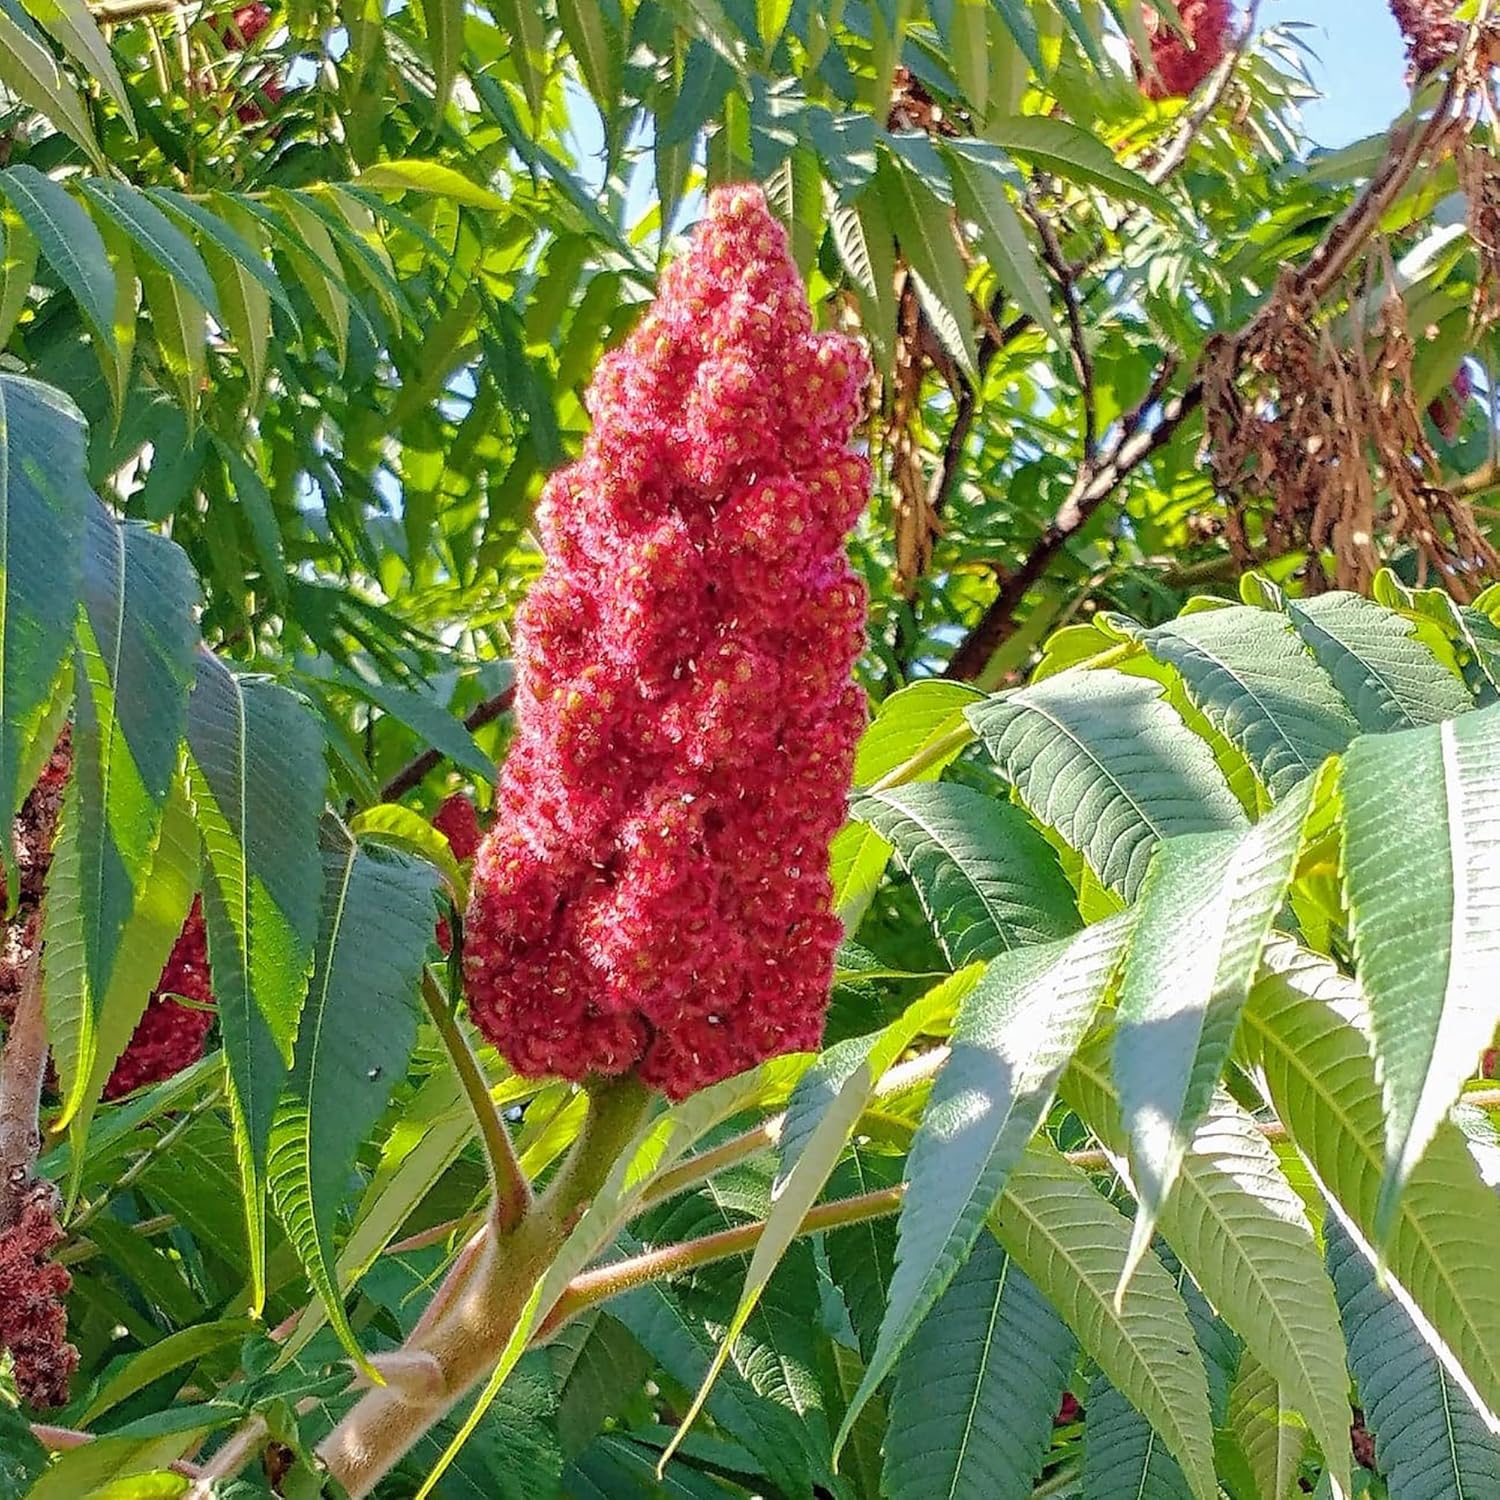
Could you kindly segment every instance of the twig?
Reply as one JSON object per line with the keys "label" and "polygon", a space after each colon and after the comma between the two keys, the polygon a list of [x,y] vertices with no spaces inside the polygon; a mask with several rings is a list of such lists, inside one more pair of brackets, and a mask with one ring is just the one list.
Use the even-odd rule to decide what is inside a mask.
{"label": "twig", "polygon": [[[534,1342],[546,1342],[560,1327],[590,1307],[648,1283],[687,1272],[752,1250],[767,1230],[767,1221],[754,1221],[696,1239],[655,1249],[633,1258],[585,1272],[575,1277],[535,1334]],[[796,1233],[809,1235],[897,1213],[906,1192],[905,1183],[854,1197],[817,1205],[805,1215]]]}
{"label": "twig", "polygon": [[269,1437],[269,1429],[264,1417],[253,1413],[198,1470],[194,1483],[184,1500],[213,1500],[218,1482],[232,1479],[258,1455]]}
{"label": "twig", "polygon": [[186,1111],[144,1151],[137,1156],[110,1188],[80,1210],[68,1226],[70,1236],[83,1230],[117,1197],[135,1184],[151,1164],[171,1149],[202,1115],[219,1102],[222,1090],[216,1088],[208,1091]]}
{"label": "twig", "polygon": [[422,976],[423,1001],[437,1028],[474,1115],[486,1153],[494,1196],[494,1219],[499,1232],[506,1235],[520,1222],[532,1204],[531,1185],[519,1163],[507,1128],[490,1094],[488,1082],[449,1002],[429,969]]}
{"label": "twig", "polygon": [[[955,652],[943,675],[972,682],[1015,628],[1014,614],[1032,586],[1044,573],[1061,548],[1130,473],[1171,438],[1186,417],[1202,403],[1202,381],[1196,378],[1181,395],[1166,403],[1159,422],[1147,429],[1143,421],[1150,404],[1137,408],[1135,428],[1127,421],[1109,455],[1094,466],[1086,458],[1062,507],[1015,572],[1004,578],[994,601]],[[1414,174],[1430,147],[1450,128],[1459,87],[1458,71],[1451,72],[1440,100],[1429,118],[1392,143],[1392,154],[1298,272],[1289,279],[1290,294],[1300,301],[1321,302],[1338,285],[1392,203]],[[1232,340],[1238,342],[1252,334],[1265,314],[1263,309]],[[1166,387],[1159,372],[1155,386]]]}
{"label": "twig", "polygon": [[[384,801],[391,802],[396,801],[419,784],[443,759],[443,752],[433,747],[418,755],[384,784],[381,795]],[[509,711],[513,703],[515,690],[513,685],[481,703],[466,716],[463,722],[471,732],[493,721]]]}
{"label": "twig", "polygon": [[87,8],[94,19],[102,25],[118,24],[145,17],[171,14],[181,11],[199,11],[202,7],[194,0],[135,0],[96,0]]}
{"label": "twig", "polygon": [[1202,386],[1195,382],[1187,391],[1162,405],[1159,420],[1149,428],[1145,424],[1149,412],[1141,408],[1122,427],[1121,436],[1095,470],[1086,465],[1080,472],[1068,496],[1018,569],[1002,578],[998,594],[950,660],[943,675],[951,680],[972,681],[981,674],[993,654],[1013,632],[1015,610],[1064,545],[1091,517],[1128,473],[1170,440],[1182,423],[1201,404]]}
{"label": "twig", "polygon": [[[30,1426],[31,1434],[41,1446],[51,1452],[65,1452],[87,1445],[95,1440],[96,1435],[64,1427],[33,1422]],[[184,1460],[175,1460],[166,1466],[174,1473],[192,1479],[200,1478],[201,1472],[200,1466]]]}
{"label": "twig", "polygon": [[42,947],[39,921],[37,941],[25,971],[15,1012],[0,1055],[0,1230],[15,1224],[33,1181],[34,1167],[41,1148],[40,1109],[48,1056],[42,980]]}
{"label": "twig", "polygon": [[1097,406],[1094,385],[1094,366],[1088,347],[1073,270],[1068,263],[1052,222],[1036,203],[1029,190],[1023,205],[1041,240],[1044,259],[1058,282],[1063,299],[1069,331],[1070,352],[1079,386],[1084,418],[1083,445],[1084,465],[1091,465],[1096,458],[1098,445]]}

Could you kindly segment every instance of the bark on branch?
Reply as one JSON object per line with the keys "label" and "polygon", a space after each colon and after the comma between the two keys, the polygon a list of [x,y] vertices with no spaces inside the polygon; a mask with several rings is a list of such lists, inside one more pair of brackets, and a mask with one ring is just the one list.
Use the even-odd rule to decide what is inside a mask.
{"label": "bark on branch", "polygon": [[28,961],[17,1007],[0,1055],[0,1231],[16,1223],[33,1183],[35,1165],[41,1146],[39,1116],[48,1052],[43,996],[40,940]]}
{"label": "bark on branch", "polygon": [[[1032,586],[1044,574],[1064,545],[1137,467],[1165,444],[1202,401],[1202,383],[1196,377],[1181,394],[1164,403],[1159,421],[1147,425],[1151,412],[1144,406],[1122,425],[1119,437],[1095,462],[1085,456],[1067,499],[1018,567],[1002,578],[998,594],[950,660],[944,676],[972,682],[1016,628],[1015,613]],[[1430,116],[1393,135],[1386,159],[1345,214],[1340,217],[1289,284],[1298,297],[1321,302],[1337,287],[1378,228],[1379,222],[1415,174],[1426,155],[1452,128],[1460,91],[1459,73],[1453,72]],[[1237,334],[1226,336],[1232,341],[1245,337],[1257,327],[1260,313]],[[1170,364],[1162,366],[1170,380]],[[1166,386],[1159,371],[1157,385]]]}

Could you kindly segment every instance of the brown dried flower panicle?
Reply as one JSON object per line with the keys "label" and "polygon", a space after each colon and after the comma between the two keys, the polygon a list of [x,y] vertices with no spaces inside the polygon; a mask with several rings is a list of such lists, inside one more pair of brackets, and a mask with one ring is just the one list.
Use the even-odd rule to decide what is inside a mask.
{"label": "brown dried flower panicle", "polygon": [[56,1190],[47,1182],[36,1182],[23,1202],[16,1222],[0,1232],[0,1350],[10,1351],[17,1390],[30,1406],[41,1408],[61,1406],[68,1400],[68,1385],[79,1359],[78,1351],[67,1339],[67,1315],[63,1300],[71,1288],[70,1274],[50,1258],[65,1236],[56,1219]]}
{"label": "brown dried flower panicle", "polygon": [[[1241,564],[1306,549],[1308,586],[1367,590],[1382,561],[1381,538],[1412,545],[1425,574],[1434,570],[1451,592],[1466,598],[1500,563],[1466,504],[1443,485],[1415,394],[1412,341],[1402,300],[1392,281],[1365,338],[1336,338],[1330,318],[1302,300],[1288,276],[1245,336],[1213,340],[1204,357],[1204,404],[1208,445],[1217,485],[1228,503],[1226,533]],[[1334,564],[1331,580],[1323,559],[1329,553]]]}

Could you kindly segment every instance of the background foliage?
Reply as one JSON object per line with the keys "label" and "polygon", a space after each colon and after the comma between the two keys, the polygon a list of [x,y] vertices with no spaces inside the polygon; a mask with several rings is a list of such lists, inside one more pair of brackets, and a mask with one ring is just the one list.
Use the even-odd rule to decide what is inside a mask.
{"label": "background foliage", "polygon": [[[458,925],[465,874],[427,817],[459,785],[485,806],[509,729],[508,619],[538,567],[529,505],[587,426],[580,393],[600,353],[627,332],[709,183],[756,178],[786,221],[821,321],[863,332],[877,356],[866,435],[880,477],[852,550],[873,591],[864,681],[877,707],[834,861],[846,942],[823,1055],[783,1057],[643,1125],[558,1259],[559,1306],[509,1352],[505,1381],[433,1427],[378,1493],[519,1496],[1162,1497],[1479,1494],[1500,1481],[1500,1201],[1483,1061],[1498,1022],[1500,604],[1477,543],[1444,566],[1390,508],[1357,546],[1276,527],[1288,491],[1203,461],[1205,378],[1294,291],[1326,344],[1422,421],[1412,471],[1489,538],[1489,241],[1470,232],[1491,141],[1477,82],[1432,81],[1390,136],[1321,154],[1301,135],[1296,105],[1310,93],[1295,25],[1256,34],[1187,101],[1147,98],[1141,0],[607,0],[290,4],[266,14],[129,0],[0,3],[0,434],[0,802],[16,813],[66,718],[75,756],[46,900],[46,1013],[55,1073],[38,1172],[61,1186],[78,1371],[70,1405],[38,1428],[0,1399],[0,1496],[179,1495],[253,1417],[262,1461],[210,1474],[224,1496],[317,1493],[311,1451],[349,1406],[348,1367],[398,1347],[487,1206],[490,1188],[434,919]],[[106,1106],[101,1091],[198,891],[208,926],[219,1043],[199,1065],[139,1097]],[[570,1087],[518,1079],[485,1049],[477,1064],[528,1176],[546,1179],[579,1133],[588,1102]],[[660,1482],[654,1472],[718,1354],[724,1363]],[[1317,589],[1359,555],[1367,596]],[[1408,364],[1381,364],[1392,349],[1391,297],[1411,338]],[[1399,486],[1361,449],[1382,504]]]}

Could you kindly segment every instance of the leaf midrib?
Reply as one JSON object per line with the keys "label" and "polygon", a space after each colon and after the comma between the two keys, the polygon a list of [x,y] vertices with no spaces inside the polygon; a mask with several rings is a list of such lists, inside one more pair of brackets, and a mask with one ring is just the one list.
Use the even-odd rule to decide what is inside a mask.
{"label": "leaf midrib", "polygon": [[[1268,1293],[1265,1280],[1254,1258],[1241,1251],[1241,1258],[1259,1289],[1266,1304],[1272,1310],[1278,1329],[1294,1354],[1305,1383],[1305,1390],[1312,1395],[1315,1409],[1323,1389],[1304,1364],[1301,1341],[1295,1338],[1281,1313],[1278,1301]],[[1191,1167],[1195,1154],[1189,1141],[1177,1179],[1178,1192],[1190,1184],[1195,1198],[1221,1231],[1221,1244],[1237,1244],[1238,1240],[1231,1230],[1230,1221],[1218,1212],[1212,1195],[1194,1176]],[[1094,1071],[1080,1055],[1075,1055],[1073,1064],[1079,1072],[1114,1100],[1118,1109],[1118,1096],[1110,1083]],[[1163,1216],[1171,1210],[1167,1204]]]}
{"label": "leaf midrib", "polygon": [[[1352,1142],[1373,1170],[1378,1182],[1384,1166],[1379,1154],[1371,1149],[1361,1132],[1354,1128],[1354,1121],[1331,1094],[1318,1088],[1315,1075],[1301,1065],[1294,1050],[1284,1047],[1252,1006],[1247,1006],[1244,1018],[1261,1036],[1265,1043],[1274,1045],[1277,1052],[1317,1096],[1322,1099],[1340,1122],[1342,1141]],[[1459,1287],[1446,1270],[1445,1263],[1434,1254],[1434,1245],[1427,1233],[1421,1219],[1412,1215],[1407,1207],[1407,1196],[1403,1193],[1396,1206],[1400,1219],[1418,1239],[1431,1265],[1439,1270],[1440,1279],[1459,1309],[1467,1327],[1474,1328],[1475,1320],[1467,1314],[1468,1302],[1460,1296]],[[1500,1384],[1500,1374],[1491,1363],[1490,1375],[1493,1383]],[[1482,1350],[1482,1341],[1476,1341]]]}
{"label": "leaf midrib", "polygon": [[1112,1313],[1112,1299],[1107,1292],[1101,1293],[1094,1287],[1093,1278],[1073,1255],[1067,1245],[1052,1234],[1046,1225],[1009,1189],[1003,1196],[1003,1204],[1012,1211],[1019,1213],[1068,1265],[1076,1281],[1088,1287],[1098,1306],[1103,1308],[1107,1321],[1118,1333],[1147,1377],[1147,1382],[1162,1402],[1167,1420],[1175,1428],[1184,1451],[1192,1451],[1186,1434],[1177,1421],[1175,1393],[1170,1395],[1157,1379],[1155,1364],[1145,1356],[1136,1340],[1132,1336],[1123,1318]]}

